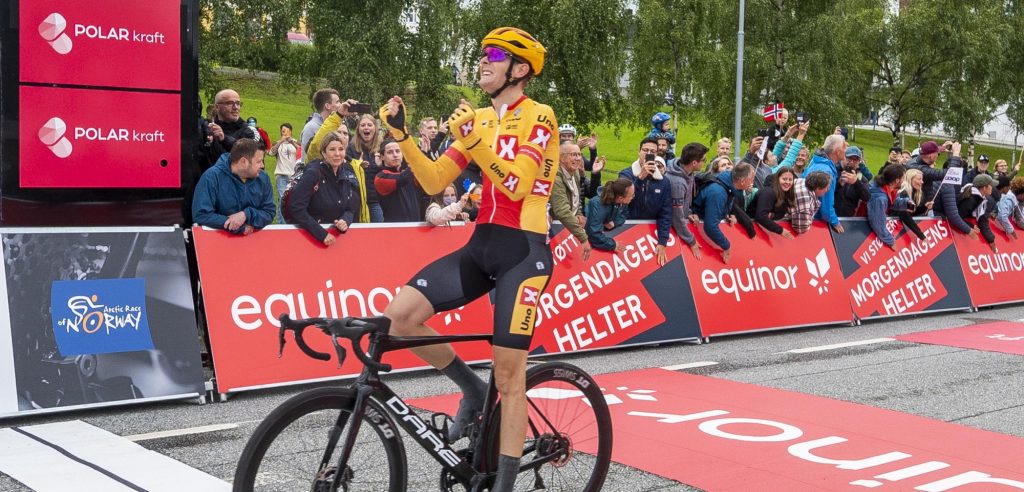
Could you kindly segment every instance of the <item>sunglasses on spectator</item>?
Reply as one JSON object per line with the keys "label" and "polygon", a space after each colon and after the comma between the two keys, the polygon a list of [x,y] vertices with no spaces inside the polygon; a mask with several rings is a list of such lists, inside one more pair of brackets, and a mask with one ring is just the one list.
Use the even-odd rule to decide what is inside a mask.
{"label": "sunglasses on spectator", "polygon": [[507,51],[497,47],[491,46],[486,46],[481,50],[480,58],[487,58],[488,62],[493,63],[499,63],[507,60],[512,59],[512,54]]}

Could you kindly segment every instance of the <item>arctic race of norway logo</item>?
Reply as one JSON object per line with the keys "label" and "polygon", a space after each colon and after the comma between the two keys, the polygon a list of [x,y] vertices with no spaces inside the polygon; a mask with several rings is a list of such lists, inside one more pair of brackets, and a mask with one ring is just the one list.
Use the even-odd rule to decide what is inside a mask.
{"label": "arctic race of norway logo", "polygon": [[54,281],[51,290],[51,308],[53,328],[59,351],[64,356],[150,350],[154,348],[145,308],[145,279],[120,279],[71,281]]}
{"label": "arctic race of norway logo", "polygon": [[[70,34],[76,37],[83,37],[95,40],[149,44],[166,44],[166,36],[161,32],[141,32],[124,27],[114,27],[75,23]],[[41,37],[60,55],[66,55],[71,52],[74,45],[72,38],[67,31],[68,23],[66,19],[62,14],[55,12],[47,16],[38,26],[38,31]]]}

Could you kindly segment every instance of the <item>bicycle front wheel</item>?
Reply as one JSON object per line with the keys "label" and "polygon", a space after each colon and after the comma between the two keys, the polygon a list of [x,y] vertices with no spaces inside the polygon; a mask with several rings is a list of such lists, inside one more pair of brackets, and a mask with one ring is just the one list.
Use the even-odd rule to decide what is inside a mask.
{"label": "bicycle front wheel", "polygon": [[[349,460],[339,470],[338,462],[345,440],[353,430],[350,422],[355,402],[354,392],[348,388],[328,387],[303,392],[293,397],[274,410],[256,429],[242,452],[236,471],[233,488],[234,492],[265,491],[307,491],[320,492],[347,491],[400,492],[406,489],[406,456],[401,437],[393,421],[377,401],[369,399]],[[340,476],[340,487],[331,489],[331,481]],[[326,458],[329,465],[320,466]],[[332,434],[336,439],[332,446]]]}
{"label": "bicycle front wheel", "polygon": [[[596,492],[602,489],[610,464],[612,448],[612,423],[606,400],[599,386],[592,377],[577,367],[563,362],[551,362],[532,367],[528,370],[526,379],[528,422],[521,466],[535,465],[535,470],[522,471],[518,476],[514,490],[527,491],[542,488],[547,490]],[[488,450],[485,466],[491,472],[495,471],[499,452],[500,402],[489,424],[484,450]]]}

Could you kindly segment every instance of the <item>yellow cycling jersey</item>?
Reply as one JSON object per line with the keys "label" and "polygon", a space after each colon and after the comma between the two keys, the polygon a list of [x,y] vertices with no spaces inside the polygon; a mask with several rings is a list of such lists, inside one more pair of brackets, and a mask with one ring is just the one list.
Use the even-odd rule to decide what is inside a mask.
{"label": "yellow cycling jersey", "polygon": [[440,193],[457,178],[470,161],[475,162],[483,172],[483,192],[477,222],[495,224],[543,234],[548,232],[547,205],[558,168],[559,149],[556,121],[551,107],[535,102],[524,95],[514,103],[503,107],[498,113],[491,107],[476,109],[474,119],[460,128],[450,128],[449,132],[462,132],[462,137],[474,131],[482,140],[469,149],[458,140],[434,162],[424,154],[411,138],[398,143],[417,180],[428,194]]}

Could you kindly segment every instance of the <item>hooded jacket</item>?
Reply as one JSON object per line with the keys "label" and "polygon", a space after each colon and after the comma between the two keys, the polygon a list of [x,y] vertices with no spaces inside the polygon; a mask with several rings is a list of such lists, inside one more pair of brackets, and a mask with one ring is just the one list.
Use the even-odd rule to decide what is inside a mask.
{"label": "hooded jacket", "polygon": [[[211,168],[204,172],[196,186],[192,204],[192,216],[194,223],[217,229],[223,229],[228,216],[241,211],[245,212],[247,224],[257,229],[261,229],[272,223],[276,210],[273,199],[273,191],[269,176],[262,170],[256,178],[243,181],[230,170],[229,154],[224,153]],[[230,232],[239,234],[244,231],[244,226]]]}
{"label": "hooded jacket", "polygon": [[[922,195],[925,201],[931,200],[935,195],[937,188],[944,178],[946,173],[946,168],[953,167],[963,167],[961,157],[951,156],[947,159],[944,169],[938,169],[928,165],[922,161],[919,155],[907,163],[907,169],[916,169],[922,172],[924,182],[922,188]],[[962,181],[965,183],[969,181]]]}
{"label": "hooded jacket", "polygon": [[599,187],[597,196],[586,204],[586,230],[589,241],[593,248],[606,251],[614,251],[616,243],[606,232],[604,224],[608,222],[613,222],[613,229],[625,224],[628,205],[607,205],[601,202],[600,197],[604,189]]}
{"label": "hooded jacket", "polygon": [[695,237],[687,226],[693,199],[695,183],[693,174],[685,172],[678,160],[674,160],[666,166],[666,177],[670,184],[672,199],[672,226],[685,244],[692,246],[695,242]]}
{"label": "hooded jacket", "polygon": [[309,167],[296,184],[288,204],[290,214],[294,223],[307,231],[321,243],[328,234],[320,224],[332,223],[339,218],[349,224],[356,221],[361,203],[360,191],[356,175],[350,161],[343,162],[336,176],[330,165],[320,159],[309,164]]}
{"label": "hooded jacket", "polygon": [[645,179],[636,178],[640,171],[640,161],[635,161],[630,168],[625,169],[619,173],[619,177],[628,179],[634,183],[635,189],[635,198],[630,202],[628,218],[632,220],[657,220],[658,245],[666,245],[670,234],[672,223],[672,193],[670,183],[657,171]]}
{"label": "hooded jacket", "polygon": [[885,188],[873,183],[869,189],[869,197],[867,205],[867,216],[870,227],[875,234],[885,245],[890,246],[895,245],[895,239],[887,228],[888,217],[890,210],[894,212],[905,212],[910,204],[909,198],[897,196],[898,191],[893,191],[891,196]]}
{"label": "hooded jacket", "polygon": [[831,226],[835,226],[839,224],[839,218],[835,209],[835,191],[838,180],[838,176],[836,163],[826,156],[821,149],[815,153],[803,174],[802,178],[807,178],[810,173],[818,171],[826,172],[831,178],[828,191],[822,196],[819,210],[815,217],[826,222]]}
{"label": "hooded jacket", "polygon": [[693,201],[692,208],[703,219],[703,228],[709,239],[724,250],[729,250],[732,245],[720,228],[720,222],[728,216],[731,212],[737,208],[737,204],[742,204],[744,199],[741,192],[733,186],[731,171],[725,171],[715,178],[718,182],[705,185],[697,194]]}

